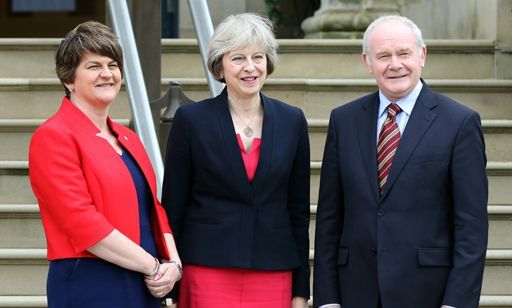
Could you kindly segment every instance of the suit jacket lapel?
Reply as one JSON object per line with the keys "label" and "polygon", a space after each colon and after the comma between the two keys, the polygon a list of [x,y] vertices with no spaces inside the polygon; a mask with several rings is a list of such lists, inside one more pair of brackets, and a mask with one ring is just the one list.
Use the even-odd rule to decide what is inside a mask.
{"label": "suit jacket lapel", "polygon": [[410,157],[426,132],[437,116],[437,115],[432,109],[438,104],[432,92],[425,83],[422,90],[419,95],[402,136],[393,161],[391,167],[388,177],[385,189],[381,197],[384,198],[392,187]]}
{"label": "suit jacket lapel", "polygon": [[273,106],[269,98],[261,94],[261,100],[263,105],[264,111],[264,115],[262,129],[261,145],[259,159],[258,164],[254,178],[252,184],[253,191],[259,189],[260,186],[264,184],[263,178],[265,179],[267,173],[271,166],[272,150],[274,148],[273,144],[274,140],[274,120],[273,122],[274,113]]}
{"label": "suit jacket lapel", "polygon": [[226,87],[221,94],[216,99],[214,108],[217,115],[220,130],[219,134],[226,150],[226,166],[228,166],[233,174],[236,185],[240,191],[241,195],[247,198],[247,202],[252,199],[252,192],[241,154],[234,126],[230,114]]}
{"label": "suit jacket lapel", "polygon": [[377,113],[379,104],[378,91],[375,94],[370,96],[367,101],[363,104],[362,111],[359,116],[358,123],[358,138],[360,151],[366,170],[371,190],[376,200],[379,198],[379,194],[376,157],[376,137]]}

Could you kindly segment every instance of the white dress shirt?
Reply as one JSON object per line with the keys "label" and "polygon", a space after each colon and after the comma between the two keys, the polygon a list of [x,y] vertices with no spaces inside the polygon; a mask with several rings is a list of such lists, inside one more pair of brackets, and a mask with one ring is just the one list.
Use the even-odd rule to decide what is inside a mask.
{"label": "white dress shirt", "polygon": [[421,91],[423,85],[420,80],[413,90],[408,95],[397,101],[393,102],[386,98],[383,93],[379,90],[379,98],[380,102],[379,106],[377,122],[377,129],[376,138],[377,142],[383,124],[387,116],[387,108],[389,104],[394,103],[398,105],[402,111],[395,118],[401,134],[403,134],[405,128],[413,109],[417,99]]}

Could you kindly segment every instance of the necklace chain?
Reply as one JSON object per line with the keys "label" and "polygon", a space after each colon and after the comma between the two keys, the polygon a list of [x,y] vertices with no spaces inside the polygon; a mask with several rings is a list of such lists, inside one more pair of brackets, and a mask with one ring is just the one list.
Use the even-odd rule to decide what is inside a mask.
{"label": "necklace chain", "polygon": [[241,118],[233,107],[232,107],[230,103],[229,106],[230,109],[241,122],[246,126],[243,130],[245,136],[249,138],[253,136],[254,133],[252,127],[251,129],[251,125],[259,111],[259,109],[258,107],[252,116],[251,119],[248,124]]}

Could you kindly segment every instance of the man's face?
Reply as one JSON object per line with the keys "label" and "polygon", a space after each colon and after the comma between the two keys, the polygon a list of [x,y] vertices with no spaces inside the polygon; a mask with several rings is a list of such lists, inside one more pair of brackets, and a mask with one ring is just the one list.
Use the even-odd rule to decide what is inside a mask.
{"label": "man's face", "polygon": [[410,93],[418,83],[425,63],[426,51],[425,47],[421,48],[417,45],[415,36],[409,27],[397,21],[389,21],[377,26],[370,35],[368,39],[369,54],[363,53],[363,59],[367,65],[370,72],[375,79],[379,88],[388,99],[392,101],[396,101],[404,97]]}

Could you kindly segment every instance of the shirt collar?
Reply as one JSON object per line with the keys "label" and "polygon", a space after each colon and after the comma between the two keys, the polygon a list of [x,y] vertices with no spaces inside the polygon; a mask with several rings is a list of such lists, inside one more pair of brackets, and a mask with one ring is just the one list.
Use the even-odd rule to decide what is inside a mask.
{"label": "shirt collar", "polygon": [[[417,84],[414,88],[408,95],[397,101],[393,103],[395,103],[401,108],[402,112],[405,112],[409,117],[413,109],[415,103],[421,91],[423,85],[420,79]],[[386,111],[388,105],[392,103],[389,99],[387,99],[383,93],[379,89],[379,100],[380,100],[378,116],[382,116]]]}

